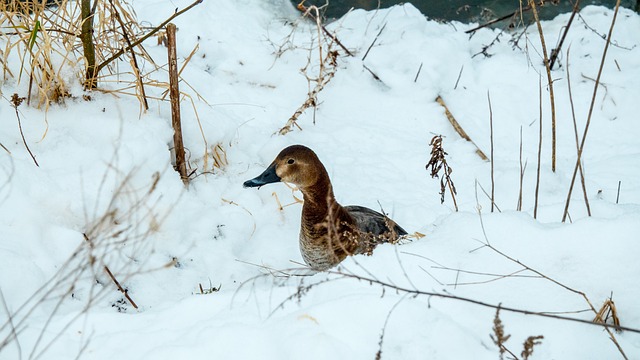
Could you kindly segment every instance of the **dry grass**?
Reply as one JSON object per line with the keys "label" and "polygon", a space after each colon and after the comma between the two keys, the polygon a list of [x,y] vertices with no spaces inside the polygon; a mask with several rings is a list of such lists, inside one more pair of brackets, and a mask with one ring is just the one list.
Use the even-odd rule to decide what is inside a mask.
{"label": "dry grass", "polygon": [[[604,324],[612,323],[616,329],[620,327],[621,324],[615,304],[611,297],[606,299],[598,312],[597,312],[593,322],[597,323]],[[621,330],[616,330],[619,332]]]}
{"label": "dry grass", "polygon": [[551,111],[552,140],[552,171],[555,172],[556,168],[556,122],[555,99],[553,89],[553,80],[551,74],[551,70],[544,35],[538,14],[536,1],[532,0],[529,0],[529,6],[531,7],[538,30],[541,43],[544,63],[548,81],[547,85],[549,92]]}
{"label": "dry grass", "polygon": [[[4,81],[12,80],[18,83],[28,83],[27,94],[23,94],[29,105],[47,108],[53,103],[62,102],[69,94],[69,84],[67,72],[77,68],[79,60],[77,56],[73,56],[75,37],[72,25],[63,19],[73,17],[66,0],[61,1],[60,6],[54,11],[46,9],[44,3],[40,4],[13,0],[0,3],[0,43],[2,47],[2,58],[1,62]],[[20,64],[13,68],[11,64]]]}
{"label": "dry grass", "polygon": [[[28,1],[12,0],[0,3],[0,43],[3,47],[0,59],[4,81],[12,79],[19,83],[28,82],[27,102],[39,108],[47,108],[53,103],[63,102],[70,94],[69,89],[77,84],[84,84],[87,65],[81,41],[82,28],[81,1],[60,0],[57,7],[48,7]],[[100,90],[136,96],[144,109],[148,108],[146,93],[144,87],[152,85],[154,81],[151,75],[158,71],[165,71],[162,67],[157,65],[141,44],[141,40],[159,31],[158,27],[150,30],[142,28],[137,20],[135,12],[126,1],[116,0],[97,0],[92,3],[93,21],[93,40],[95,51],[97,75],[96,80]],[[149,72],[141,69],[140,63],[148,64],[152,68]]]}

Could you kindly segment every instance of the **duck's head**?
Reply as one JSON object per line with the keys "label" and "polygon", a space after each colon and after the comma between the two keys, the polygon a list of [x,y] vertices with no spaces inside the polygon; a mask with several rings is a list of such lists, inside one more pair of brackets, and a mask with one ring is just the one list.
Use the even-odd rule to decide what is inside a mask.
{"label": "duck's head", "polygon": [[327,172],[315,153],[310,149],[301,145],[292,145],[282,150],[268,168],[260,175],[243,183],[244,187],[259,187],[270,183],[281,182],[285,182],[293,184],[302,189],[315,185],[323,174]]}

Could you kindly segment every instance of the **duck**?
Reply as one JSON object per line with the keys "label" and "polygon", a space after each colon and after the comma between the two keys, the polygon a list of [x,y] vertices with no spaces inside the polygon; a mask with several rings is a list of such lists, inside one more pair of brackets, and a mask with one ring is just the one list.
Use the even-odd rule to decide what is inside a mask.
{"label": "duck", "polygon": [[362,206],[343,206],[338,203],[334,195],[332,185],[326,169],[314,151],[303,145],[292,145],[283,149],[263,172],[255,178],[245,181],[243,185],[246,188],[259,188],[270,183],[285,182],[295,185],[302,193],[303,201],[299,239],[300,251],[305,262],[311,269],[319,272],[328,270],[339,264],[347,257],[360,254],[371,255],[375,247],[382,243],[396,243],[408,234],[403,228],[384,214]]}

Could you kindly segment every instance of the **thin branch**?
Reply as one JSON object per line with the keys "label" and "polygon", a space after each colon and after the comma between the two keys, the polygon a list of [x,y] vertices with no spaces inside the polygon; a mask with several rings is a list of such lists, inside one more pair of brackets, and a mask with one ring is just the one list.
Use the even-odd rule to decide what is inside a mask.
{"label": "thin branch", "polygon": [[372,48],[378,39],[379,37],[386,27],[387,23],[385,21],[385,23],[381,28],[378,33],[375,37],[373,41],[367,49],[362,59],[363,62],[366,58],[369,52]]}
{"label": "thin branch", "polygon": [[144,85],[139,68],[136,55],[130,39],[128,35],[127,30],[119,12],[117,10],[113,1],[114,0],[109,0],[116,18],[120,25],[122,32],[124,38],[127,43],[131,55],[134,71],[142,97],[145,110],[148,110],[149,108]]}
{"label": "thin branch", "polygon": [[569,20],[568,21],[562,36],[557,47],[551,51],[550,62],[549,68],[552,69],[559,54],[570,27],[576,14],[579,9],[580,0],[576,0]]}
{"label": "thin branch", "polygon": [[20,134],[23,141],[23,144],[33,160],[36,166],[39,167],[39,165],[35,157],[31,151],[26,141],[21,124],[21,120],[19,114],[18,108],[24,99],[25,98],[20,98],[15,92],[12,96],[11,102],[13,107],[14,107],[18,123]]}
{"label": "thin branch", "polygon": [[153,35],[157,32],[161,30],[169,23],[175,18],[190,10],[190,9],[203,2],[205,0],[195,0],[192,4],[181,10],[176,12],[162,23],[153,29],[148,33],[126,47],[120,50],[96,67],[95,74],[99,73],[103,68],[132,48],[140,44]]}
{"label": "thin branch", "polygon": [[509,14],[503,16],[492,20],[488,22],[478,26],[472,29],[465,31],[465,33],[472,33],[478,30],[486,27],[501,21],[511,18],[515,18],[519,13],[530,10],[532,8],[528,5],[524,7],[523,6],[522,10],[518,9]]}
{"label": "thin branch", "polygon": [[497,305],[469,298],[457,296],[452,294],[418,290],[400,286],[374,278],[363,277],[356,274],[347,273],[337,270],[330,270],[325,273],[341,276],[343,278],[350,278],[374,284],[400,292],[414,295],[440,298],[454,300],[473,304],[484,307],[496,309],[500,308],[502,310],[515,313],[542,317],[573,322],[604,328],[612,328],[640,334],[640,329],[621,326],[616,326],[609,324],[595,323],[589,320],[557,315],[545,312],[540,312]]}
{"label": "thin branch", "polygon": [[526,169],[526,162],[523,167],[522,156],[523,149],[522,130],[522,126],[520,127],[519,160],[520,169],[519,184],[519,192],[517,206],[517,211],[522,211],[523,195],[523,185],[524,173]]}
{"label": "thin branch", "polygon": [[10,155],[11,155],[11,151],[7,148],[1,143],[0,142],[0,147],[1,147]]}
{"label": "thin branch", "polygon": [[555,172],[556,168],[556,126],[555,103],[553,88],[553,82],[551,74],[545,41],[543,31],[538,14],[536,4],[534,0],[529,0],[529,3],[533,11],[534,16],[537,26],[541,43],[543,55],[547,76],[549,89],[552,120],[552,171]]}
{"label": "thin branch", "polygon": [[114,276],[108,267],[105,264],[104,269],[109,276],[115,284],[120,292],[123,293],[126,298],[137,311],[138,307],[137,304],[133,301],[129,295],[127,290],[123,289],[123,288]]}
{"label": "thin branch", "polygon": [[584,148],[594,107],[601,76],[606,58],[607,51],[610,44],[613,31],[620,5],[621,0],[617,0],[612,21],[607,38],[602,57],[595,84],[591,102],[583,135],[581,141],[571,182],[566,201],[562,222],[565,222],[567,216],[571,198],[571,196],[578,170],[580,166],[581,158]]}
{"label": "thin branch", "polygon": [[416,83],[420,74],[421,70],[423,66],[423,65],[422,61],[417,71],[416,75],[414,79],[414,83]]}
{"label": "thin branch", "polygon": [[[571,108],[573,125],[576,144],[576,151],[579,152],[579,140],[574,106],[572,94],[569,64],[569,60],[570,46],[567,52],[566,66],[568,89],[569,99]],[[591,216],[591,211],[589,202],[585,183],[585,179],[581,162],[580,163],[579,168],[583,193],[585,204],[587,210],[588,216]]]}
{"label": "thin branch", "polygon": [[539,142],[538,147],[537,166],[536,185],[535,189],[534,212],[534,219],[537,219],[537,215],[539,196],[540,181],[541,159],[543,134],[542,119],[542,83],[541,76],[539,76]]}
{"label": "thin branch", "polygon": [[487,96],[489,109],[490,131],[490,154],[491,176],[491,212],[494,213],[495,203],[495,192],[494,169],[494,154],[493,121],[493,116],[491,103],[490,94],[487,90]]}

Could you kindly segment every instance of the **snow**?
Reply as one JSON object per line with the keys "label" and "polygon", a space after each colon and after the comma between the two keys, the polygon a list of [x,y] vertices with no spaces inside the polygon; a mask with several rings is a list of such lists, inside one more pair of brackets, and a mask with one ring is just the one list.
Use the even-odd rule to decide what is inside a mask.
{"label": "snow", "polygon": [[[537,28],[531,27],[515,48],[506,33],[486,51],[492,56],[476,55],[501,32],[486,28],[471,36],[463,32],[475,24],[439,23],[425,18],[410,4],[374,11],[354,10],[327,26],[355,56],[340,55],[335,76],[321,92],[316,114],[309,108],[297,121],[303,130],[274,135],[305,100],[310,87],[301,70],[312,56],[309,76],[317,74],[317,53],[309,51],[318,31],[285,0],[206,1],[173,21],[178,27],[178,54],[181,64],[197,45],[199,49],[183,71],[181,89],[191,96],[182,102],[184,141],[197,174],[186,190],[170,162],[171,114],[168,102],[150,100],[150,111],[142,113],[136,97],[95,92],[87,102],[79,85],[70,86],[74,98],[43,111],[23,104],[19,109],[26,140],[41,166],[37,168],[22,143],[13,106],[6,100],[14,93],[26,95],[27,83],[8,78],[2,85],[0,141],[12,154],[0,149],[0,286],[4,311],[0,309],[0,358],[109,359],[115,356],[130,359],[218,358],[251,359],[375,359],[383,329],[382,359],[497,359],[500,352],[491,339],[495,309],[435,296],[415,296],[336,274],[284,277],[278,270],[295,275],[303,274],[297,240],[302,196],[281,183],[257,189],[242,189],[242,182],[259,174],[284,146],[301,143],[314,149],[329,171],[338,202],[383,209],[406,230],[426,235],[407,244],[379,246],[371,257],[358,256],[345,260],[337,270],[405,288],[456,296],[505,307],[553,313],[590,321],[593,316],[585,298],[565,287],[584,293],[596,309],[612,294],[622,326],[640,329],[638,239],[640,228],[640,147],[636,100],[640,95],[639,14],[620,8],[597,96],[583,159],[592,216],[587,216],[579,183],[574,187],[568,223],[560,222],[576,159],[576,144],[568,94],[566,52],[569,48],[571,86],[579,134],[583,132],[604,45],[614,11],[593,5],[582,10],[569,32],[559,60],[562,66],[553,71],[557,124],[557,171],[551,172],[551,112]],[[606,331],[597,326],[502,311],[500,317],[511,339],[505,345],[518,356],[527,336],[545,335],[532,359],[622,358]],[[435,99],[439,94],[470,137],[488,155],[490,148],[488,93],[491,97],[494,138],[495,201],[502,211],[490,213],[490,202],[479,187],[491,191],[490,164],[477,157],[474,146],[457,135]],[[426,171],[432,136],[442,133],[460,210],[456,213],[448,193],[440,204],[440,182]],[[134,2],[139,21],[158,24],[190,1]],[[543,84],[543,139],[538,218],[533,218],[538,142],[540,77]],[[628,331],[613,334],[629,359],[640,359],[640,334]],[[570,14],[543,23],[548,49],[556,43]],[[522,130],[522,161],[527,163],[523,181],[523,211],[518,212],[520,131]],[[166,49],[153,39],[144,45],[159,66],[166,62]],[[229,164],[212,169],[213,159],[202,156],[219,144]],[[139,307],[134,309],[102,269],[106,264]],[[487,244],[539,273],[535,274],[489,248]],[[18,327],[18,338],[11,340],[11,323]],[[11,58],[8,67],[19,70],[20,62]],[[380,32],[365,60],[360,60]],[[156,97],[163,89],[148,88]],[[275,56],[281,44],[288,50]],[[364,65],[381,78],[375,80]],[[499,278],[487,274],[514,274]]]}

